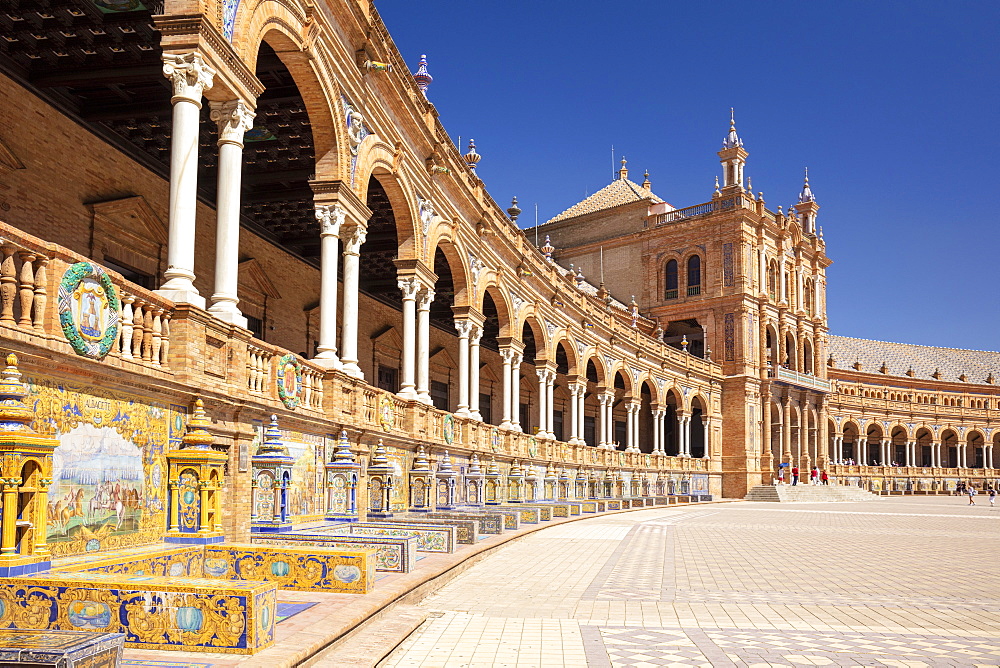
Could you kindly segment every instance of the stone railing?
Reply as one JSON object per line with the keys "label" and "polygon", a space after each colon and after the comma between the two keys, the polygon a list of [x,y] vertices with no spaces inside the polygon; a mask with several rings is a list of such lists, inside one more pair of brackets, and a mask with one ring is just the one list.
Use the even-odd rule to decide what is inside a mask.
{"label": "stone railing", "polygon": [[[246,343],[246,356],[244,380],[244,387],[251,395],[269,401],[282,401],[278,386],[278,365],[282,357],[290,354],[288,350],[254,339],[249,339]],[[294,406],[316,411],[323,411],[324,379],[327,372],[308,361],[294,356],[301,376],[297,390],[297,402]]]}
{"label": "stone railing", "polygon": [[[21,339],[38,343],[44,341],[65,352],[70,346],[60,323],[59,287],[66,270],[74,264],[85,262],[100,266],[100,264],[59,245],[46,242],[0,222],[0,326],[21,332]],[[115,272],[102,267],[116,291],[119,303],[117,336],[107,353],[108,357],[147,367],[165,370],[170,366],[171,346],[170,321],[174,308],[173,303],[148,290],[126,280]]]}
{"label": "stone railing", "polygon": [[819,378],[813,375],[796,372],[782,367],[770,367],[768,370],[768,377],[816,390],[824,392],[830,392],[832,386],[830,381]]}

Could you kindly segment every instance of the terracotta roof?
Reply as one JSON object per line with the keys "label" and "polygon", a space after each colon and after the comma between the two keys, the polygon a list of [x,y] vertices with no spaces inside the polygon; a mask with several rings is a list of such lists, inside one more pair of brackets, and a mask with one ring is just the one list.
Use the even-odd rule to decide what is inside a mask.
{"label": "terracotta roof", "polygon": [[887,375],[906,376],[911,367],[915,378],[931,378],[936,369],[940,372],[940,381],[958,381],[960,375],[965,374],[967,383],[984,384],[991,373],[996,381],[1000,383],[1000,352],[966,350],[869,340],[831,335],[828,340],[828,354],[834,358],[833,368],[851,370],[855,362],[861,362],[861,372],[878,373],[884,362],[887,368]]}
{"label": "terracotta roof", "polygon": [[612,208],[623,205],[645,200],[655,203],[663,202],[662,199],[640,185],[625,178],[619,178],[600,190],[547,221],[549,223],[555,222]]}

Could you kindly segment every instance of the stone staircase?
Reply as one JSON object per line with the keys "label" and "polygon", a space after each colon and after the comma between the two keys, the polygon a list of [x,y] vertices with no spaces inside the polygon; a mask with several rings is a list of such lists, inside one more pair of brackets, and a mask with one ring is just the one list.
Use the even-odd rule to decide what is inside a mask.
{"label": "stone staircase", "polygon": [[880,500],[880,497],[855,486],[819,485],[800,484],[795,486],[789,485],[759,485],[750,490],[744,499],[748,501],[773,502],[855,502]]}

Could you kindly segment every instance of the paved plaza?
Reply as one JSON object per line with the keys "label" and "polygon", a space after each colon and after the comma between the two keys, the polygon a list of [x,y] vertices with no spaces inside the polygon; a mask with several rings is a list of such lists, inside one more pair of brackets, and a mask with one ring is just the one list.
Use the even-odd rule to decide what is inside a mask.
{"label": "paved plaza", "polygon": [[388,668],[486,666],[998,666],[1000,655],[1000,507],[991,508],[982,496],[975,508],[959,497],[910,497],[864,503],[810,504],[724,503],[680,509],[653,509],[592,518],[539,531],[489,556],[421,603],[432,616],[380,665]]}

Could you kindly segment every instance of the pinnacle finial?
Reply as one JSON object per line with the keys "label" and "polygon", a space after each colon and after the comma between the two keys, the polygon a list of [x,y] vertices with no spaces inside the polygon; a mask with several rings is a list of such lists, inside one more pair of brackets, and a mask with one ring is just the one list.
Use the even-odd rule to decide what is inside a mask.
{"label": "pinnacle finial", "polygon": [[715,187],[714,194],[717,195],[721,195],[718,176],[715,176]]}
{"label": "pinnacle finial", "polygon": [[417,83],[418,87],[425,98],[430,84],[433,82],[433,78],[429,73],[427,69],[427,56],[422,54],[419,61],[417,72],[413,74],[414,79]]}
{"label": "pinnacle finial", "polygon": [[7,355],[6,360],[7,366],[3,371],[0,380],[0,423],[4,432],[32,432],[30,425],[34,417],[34,412],[23,402],[23,398],[28,395],[28,389],[21,381],[21,374],[17,366],[18,358],[12,353]]}
{"label": "pinnacle finial", "polygon": [[213,444],[215,439],[208,430],[211,422],[206,413],[203,400],[200,397],[195,400],[192,415],[188,421],[188,426],[187,431],[182,438],[183,445],[187,448],[192,448],[207,449]]}
{"label": "pinnacle finial", "polygon": [[737,147],[742,147],[743,143],[737,133],[735,125],[734,108],[731,107],[731,113],[730,128],[726,137],[723,141],[723,149],[727,149]]}
{"label": "pinnacle finial", "polygon": [[815,197],[811,190],[809,181],[808,168],[806,166],[805,171],[803,189],[799,197],[799,203],[813,202],[815,201]]}
{"label": "pinnacle finial", "polygon": [[507,212],[510,217],[512,222],[516,223],[518,216],[523,212],[518,206],[518,201],[516,196],[513,196],[511,206],[507,210]]}
{"label": "pinnacle finial", "polygon": [[552,245],[550,239],[550,235],[547,234],[545,238],[545,243],[540,249],[544,256],[547,261],[552,261],[552,255],[555,249]]}
{"label": "pinnacle finial", "polygon": [[644,171],[644,180],[642,184],[643,189],[650,190],[651,186],[651,182],[650,182],[648,170]]}
{"label": "pinnacle finial", "polygon": [[623,180],[627,179],[628,171],[626,166],[627,160],[623,154],[621,161],[621,168],[619,171],[619,179]]}
{"label": "pinnacle finial", "polygon": [[470,139],[468,145],[468,152],[463,157],[469,168],[475,171],[477,164],[481,159],[482,156],[476,152],[476,147],[473,139]]}

